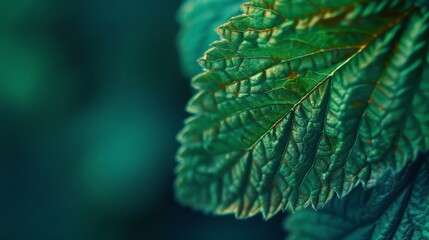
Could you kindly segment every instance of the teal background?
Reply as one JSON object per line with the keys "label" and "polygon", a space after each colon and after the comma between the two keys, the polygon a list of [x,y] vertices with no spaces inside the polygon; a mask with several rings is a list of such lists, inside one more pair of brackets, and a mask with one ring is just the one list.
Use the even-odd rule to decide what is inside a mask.
{"label": "teal background", "polygon": [[172,184],[174,180],[175,152],[178,147],[175,137],[187,115],[184,109],[187,101],[191,96],[189,81],[181,72],[176,40],[179,27],[175,20],[180,0],[160,1],[129,0],[125,1],[96,0],[59,1],[41,0],[0,1],[0,240],[125,239],[278,239],[283,237],[280,215],[266,223],[261,216],[248,220],[235,220],[232,216],[222,217],[208,216],[180,206],[174,201]]}

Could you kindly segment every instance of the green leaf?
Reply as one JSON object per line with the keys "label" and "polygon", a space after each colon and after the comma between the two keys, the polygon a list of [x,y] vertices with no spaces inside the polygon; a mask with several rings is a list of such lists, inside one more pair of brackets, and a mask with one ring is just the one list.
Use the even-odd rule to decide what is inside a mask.
{"label": "green leaf", "polygon": [[429,239],[429,223],[427,219],[429,215],[429,157],[421,156],[418,161],[409,165],[401,171],[396,173],[389,172],[381,178],[376,187],[366,191],[361,187],[354,190],[344,199],[333,199],[324,209],[317,211],[310,209],[303,210],[289,217],[285,223],[285,227],[290,233],[289,239],[315,239],[320,240],[329,239]]}
{"label": "green leaf", "polygon": [[254,0],[243,7],[245,14],[234,18],[217,29],[223,39],[214,43],[201,62],[206,71],[193,79],[193,86],[199,91],[188,104],[188,111],[194,115],[188,119],[178,138],[182,145],[178,152],[177,178],[175,184],[177,198],[182,203],[204,211],[219,214],[233,213],[240,218],[249,217],[261,211],[266,219],[286,208],[294,211],[307,207],[321,208],[336,194],[343,198],[360,183],[370,187],[388,168],[399,169],[419,153],[429,149],[429,124],[428,37],[429,13],[426,9],[414,7],[414,0],[386,0],[370,1],[362,0],[328,1]]}
{"label": "green leaf", "polygon": [[220,38],[214,29],[232,17],[241,13],[241,9],[240,6],[247,0],[185,0],[181,7],[178,14],[178,18],[181,28],[178,39],[180,53],[183,71],[190,77],[200,73],[201,69],[197,61],[204,53],[212,42]]}

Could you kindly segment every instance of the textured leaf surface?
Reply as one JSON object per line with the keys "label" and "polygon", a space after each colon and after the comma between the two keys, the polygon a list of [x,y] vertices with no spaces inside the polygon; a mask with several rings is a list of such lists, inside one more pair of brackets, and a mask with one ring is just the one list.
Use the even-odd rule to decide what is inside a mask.
{"label": "textured leaf surface", "polygon": [[429,146],[429,82],[427,74],[429,12],[425,9],[416,7],[415,1],[389,0],[368,1],[362,0],[328,1],[254,0],[243,7],[245,14],[233,18],[217,30],[224,38],[214,43],[201,62],[206,71],[193,79],[193,86],[199,91],[189,103],[188,111],[195,115],[188,119],[178,138],[182,145],[177,154],[179,164],[177,168],[176,193],[180,201],[195,208],[218,214],[235,213],[237,217],[248,217],[260,212],[267,218],[281,210],[289,209],[293,211],[312,205],[317,208],[324,206],[336,192],[341,197],[345,196],[360,182],[371,185],[389,168],[399,169],[410,159],[414,159],[419,151],[427,151]]}
{"label": "textured leaf surface", "polygon": [[204,53],[212,42],[219,39],[219,36],[214,29],[232,17],[241,13],[240,5],[247,1],[245,0],[185,0],[180,9],[178,15],[178,19],[181,26],[181,30],[179,34],[179,48],[182,61],[183,69],[188,76],[191,77],[201,72],[201,68],[197,61]]}
{"label": "textured leaf surface", "polygon": [[376,187],[366,191],[360,186],[343,199],[333,199],[324,209],[317,211],[307,209],[290,216],[285,225],[287,230],[291,233],[289,239],[313,239],[317,240],[348,239],[429,239],[429,159],[425,156],[397,173],[389,173],[382,177]]}

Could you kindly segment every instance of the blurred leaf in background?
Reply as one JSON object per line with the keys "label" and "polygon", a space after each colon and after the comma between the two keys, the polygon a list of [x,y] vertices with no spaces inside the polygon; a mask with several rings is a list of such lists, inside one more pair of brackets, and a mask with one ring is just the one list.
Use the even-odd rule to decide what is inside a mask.
{"label": "blurred leaf in background", "polygon": [[[174,15],[179,3],[175,1],[163,6],[166,11],[162,15],[151,10],[161,7],[155,4],[141,1],[128,1],[124,4],[113,1],[76,1],[69,3],[40,0],[26,1],[9,1],[1,3],[0,54],[1,154],[1,190],[4,196],[1,207],[4,218],[0,222],[0,239],[77,239],[91,236],[98,225],[109,219],[120,219],[148,215],[162,203],[162,199],[170,195],[175,143],[174,136],[184,116],[182,112],[184,101],[187,97],[187,81],[181,78],[174,43],[170,42],[175,36],[175,24],[167,14]],[[105,236],[114,238],[113,229]],[[155,19],[156,25],[149,21]]]}
{"label": "blurred leaf in background", "polygon": [[188,77],[192,77],[202,72],[201,66],[198,64],[197,59],[201,58],[211,43],[217,40],[221,40],[215,29],[219,26],[224,23],[232,17],[241,14],[241,5],[247,1],[245,0],[185,0],[182,5],[178,13],[178,20],[181,26],[181,30],[178,37],[182,66],[183,70]]}

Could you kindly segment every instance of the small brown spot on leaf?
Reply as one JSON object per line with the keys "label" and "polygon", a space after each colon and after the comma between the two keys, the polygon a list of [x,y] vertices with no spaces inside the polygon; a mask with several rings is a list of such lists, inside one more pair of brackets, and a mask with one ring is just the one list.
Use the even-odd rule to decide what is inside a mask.
{"label": "small brown spot on leaf", "polygon": [[288,77],[286,78],[290,79],[294,79],[298,77],[298,76],[297,72],[293,71],[288,75]]}
{"label": "small brown spot on leaf", "polygon": [[356,101],[351,104],[353,107],[358,107],[362,105],[362,102],[358,101]]}
{"label": "small brown spot on leaf", "polygon": [[401,149],[396,146],[394,146],[393,148],[393,152],[394,151],[401,154],[402,153]]}

